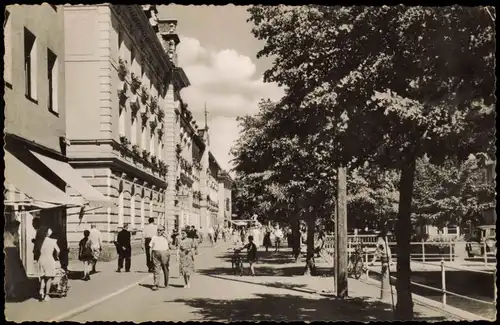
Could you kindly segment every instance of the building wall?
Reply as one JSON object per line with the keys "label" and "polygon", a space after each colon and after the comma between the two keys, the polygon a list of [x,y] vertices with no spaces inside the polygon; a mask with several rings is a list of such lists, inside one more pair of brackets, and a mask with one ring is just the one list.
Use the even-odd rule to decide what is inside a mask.
{"label": "building wall", "polygon": [[[162,73],[145,57],[151,52],[158,57],[166,56],[154,32],[148,33],[153,35],[151,49],[144,49],[141,29],[152,29],[140,6],[113,6],[105,4],[90,6],[65,6],[66,15],[67,63],[67,97],[69,138],[72,144],[68,151],[70,162],[87,181],[111,199],[116,206],[89,211],[83,214],[73,211],[68,221],[69,240],[75,242],[81,238],[81,232],[93,222],[103,232],[105,241],[112,242],[119,227],[127,223],[138,239],[145,220],[153,216],[158,223],[165,224],[167,211],[165,192],[167,176],[163,176],[143,158],[142,151],[146,152],[167,164],[172,156],[167,144],[170,126],[173,96],[169,91],[160,93],[161,83],[168,82],[157,76]],[[139,98],[144,87],[150,98],[155,97],[159,100],[157,111],[162,110],[165,114],[163,121],[149,109],[150,101],[144,102]],[[141,86],[135,93],[131,90],[133,72],[141,82]],[[120,61],[129,73],[123,78],[119,77]],[[132,158],[133,146],[137,144],[138,158]],[[127,100],[120,100],[119,90],[124,90]],[[132,111],[132,101],[139,104],[137,111]],[[132,21],[132,15],[141,18],[141,22]],[[151,121],[156,121],[157,127],[152,131]],[[165,64],[162,71],[166,74],[169,68]],[[161,129],[164,135],[157,132]]]}
{"label": "building wall", "polygon": [[[5,99],[5,131],[33,141],[46,147],[60,152],[60,137],[65,137],[65,87],[64,78],[65,74],[64,31],[64,12],[61,6],[52,6],[45,3],[41,5],[10,5],[5,8],[8,16],[5,26],[4,44],[6,50],[4,59]],[[33,68],[36,74],[36,94],[34,99],[26,98],[24,59],[24,28],[29,30],[36,38],[36,64]],[[56,63],[57,77],[57,112],[50,111],[48,107],[49,91],[47,75],[48,57],[47,49],[51,50],[57,57]]]}

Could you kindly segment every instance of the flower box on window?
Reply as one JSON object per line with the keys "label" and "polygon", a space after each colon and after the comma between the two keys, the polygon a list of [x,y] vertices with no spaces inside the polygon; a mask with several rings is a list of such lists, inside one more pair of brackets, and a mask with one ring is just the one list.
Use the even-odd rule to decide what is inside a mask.
{"label": "flower box on window", "polygon": [[134,156],[138,158],[139,156],[140,158],[140,149],[139,145],[135,144],[132,147],[132,152]]}
{"label": "flower box on window", "polygon": [[146,104],[150,97],[148,90],[146,86],[142,86],[141,91],[141,100],[143,104]]}
{"label": "flower box on window", "polygon": [[118,63],[118,75],[121,80],[124,81],[129,72],[127,66],[127,61],[122,59],[123,58],[119,58]]}
{"label": "flower box on window", "polygon": [[142,153],[142,158],[147,161],[149,161],[150,154],[151,153],[146,150],[143,150]]}
{"label": "flower box on window", "polygon": [[120,135],[120,144],[123,146],[127,147],[130,143],[130,142],[126,136],[122,135]]}
{"label": "flower box on window", "polygon": [[152,157],[151,155],[151,162],[154,167],[156,167],[157,161],[157,157],[153,155]]}
{"label": "flower box on window", "polygon": [[150,121],[150,125],[149,123],[150,127],[151,135],[153,135],[155,131],[158,124],[156,120],[154,120]]}
{"label": "flower box on window", "polygon": [[130,107],[132,111],[132,116],[135,116],[140,109],[140,105],[138,96],[136,95],[138,94],[134,94],[130,96]]}
{"label": "flower box on window", "polygon": [[159,127],[157,130],[158,138],[161,140],[163,136],[164,133],[163,128],[164,127]]}
{"label": "flower box on window", "polygon": [[141,83],[140,77],[133,73],[131,75],[131,89],[134,93],[138,91],[141,86],[142,82]]}
{"label": "flower box on window", "polygon": [[155,114],[158,109],[158,100],[156,96],[152,96],[150,102],[150,110],[152,114]]}
{"label": "flower box on window", "polygon": [[142,113],[141,114],[142,126],[144,129],[147,125],[148,119],[149,121],[149,116],[148,112],[144,112]]}

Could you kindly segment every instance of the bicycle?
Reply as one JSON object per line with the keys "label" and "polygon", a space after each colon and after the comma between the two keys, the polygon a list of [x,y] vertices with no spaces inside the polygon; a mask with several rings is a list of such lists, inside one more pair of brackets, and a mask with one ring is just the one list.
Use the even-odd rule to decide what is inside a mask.
{"label": "bicycle", "polygon": [[360,243],[355,249],[355,250],[351,256],[349,257],[347,270],[348,276],[350,276],[356,279],[360,278],[362,274],[366,272],[367,268],[363,260],[363,255],[364,249]]}

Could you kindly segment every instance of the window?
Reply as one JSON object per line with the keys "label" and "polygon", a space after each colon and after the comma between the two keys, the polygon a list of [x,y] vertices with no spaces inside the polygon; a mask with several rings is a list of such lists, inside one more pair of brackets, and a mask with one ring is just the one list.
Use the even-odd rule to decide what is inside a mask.
{"label": "window", "polygon": [[124,212],[124,193],[123,191],[119,193],[118,202],[118,226],[121,227],[123,226]]}
{"label": "window", "polygon": [[157,157],[158,155],[158,160],[163,160],[163,154],[164,146],[161,139],[160,138],[158,145],[158,150]]}
{"label": "window", "polygon": [[125,124],[125,107],[120,106],[119,111],[119,132],[120,136],[124,136],[126,135]]}
{"label": "window", "polygon": [[154,203],[152,197],[149,203],[150,203],[150,211],[149,216],[150,218],[154,218]]}
{"label": "window", "polygon": [[25,93],[28,98],[36,101],[37,97],[37,73],[36,75],[37,67],[37,49],[36,38],[28,29],[24,28],[24,45],[25,87]]}
{"label": "window", "polygon": [[135,75],[137,73],[136,66],[137,63],[136,58],[135,49],[132,47],[130,51],[131,59],[131,63],[132,71]]}
{"label": "window", "polygon": [[150,142],[150,146],[149,150],[151,154],[151,156],[154,156],[155,154],[155,147],[156,143],[155,134],[154,131],[152,135],[151,134]]}
{"label": "window", "polygon": [[5,12],[4,29],[4,46],[5,50],[4,57],[4,81],[7,86],[12,87],[12,42],[11,38],[12,36],[11,25],[10,12],[6,10]]}
{"label": "window", "polygon": [[47,69],[48,89],[49,93],[48,94],[48,106],[49,110],[53,112],[58,113],[58,84],[57,61],[57,56],[49,49],[47,49]]}
{"label": "window", "polygon": [[137,144],[137,131],[138,133],[137,126],[137,117],[133,117],[132,119],[131,128],[131,144],[133,145]]}
{"label": "window", "polygon": [[144,150],[146,149],[147,145],[147,127],[141,127],[141,149]]}
{"label": "window", "polygon": [[140,211],[141,221],[141,229],[144,229],[145,217],[145,198],[143,197],[141,197]]}
{"label": "window", "polygon": [[133,229],[135,224],[135,195],[133,195],[131,196],[130,209],[130,228]]}

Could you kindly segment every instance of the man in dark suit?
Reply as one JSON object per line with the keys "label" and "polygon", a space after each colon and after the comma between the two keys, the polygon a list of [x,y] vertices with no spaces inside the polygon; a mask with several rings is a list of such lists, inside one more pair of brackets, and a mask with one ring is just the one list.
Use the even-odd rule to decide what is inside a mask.
{"label": "man in dark suit", "polygon": [[125,261],[125,271],[130,273],[131,261],[131,234],[128,230],[128,224],[124,224],[121,231],[118,233],[117,238],[115,244],[117,249],[118,257],[118,267],[117,272],[121,272]]}

